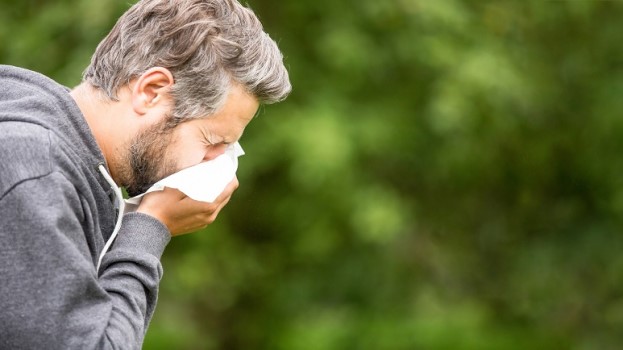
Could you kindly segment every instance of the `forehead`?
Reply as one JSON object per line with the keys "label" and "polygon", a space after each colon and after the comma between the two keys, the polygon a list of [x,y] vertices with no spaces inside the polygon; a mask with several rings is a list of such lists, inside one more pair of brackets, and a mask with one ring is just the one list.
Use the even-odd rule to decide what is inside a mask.
{"label": "forehead", "polygon": [[223,106],[209,118],[235,117],[247,120],[247,124],[251,120],[256,113],[259,107],[259,102],[257,98],[248,92],[245,88],[238,84],[233,84],[227,96]]}

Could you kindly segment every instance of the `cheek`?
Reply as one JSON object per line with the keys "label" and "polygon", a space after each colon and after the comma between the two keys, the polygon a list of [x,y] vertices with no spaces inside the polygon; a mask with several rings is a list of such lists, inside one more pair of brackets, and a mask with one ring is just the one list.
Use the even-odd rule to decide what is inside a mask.
{"label": "cheek", "polygon": [[195,141],[199,138],[195,134],[193,129],[187,124],[183,124],[178,126],[176,131],[173,136],[167,151],[167,156],[173,163],[177,165],[177,171],[181,170],[200,163],[202,160],[205,153],[205,146],[200,142]]}
{"label": "cheek", "polygon": [[171,152],[169,156],[175,161],[179,170],[184,169],[215,158],[224,153],[228,146],[223,144],[207,147],[202,144],[198,145],[188,145],[185,147],[181,147]]}
{"label": "cheek", "polygon": [[200,163],[202,161],[205,154],[205,147],[201,145],[179,142],[172,145],[167,153],[169,159],[173,161],[177,166],[177,171],[181,170]]}

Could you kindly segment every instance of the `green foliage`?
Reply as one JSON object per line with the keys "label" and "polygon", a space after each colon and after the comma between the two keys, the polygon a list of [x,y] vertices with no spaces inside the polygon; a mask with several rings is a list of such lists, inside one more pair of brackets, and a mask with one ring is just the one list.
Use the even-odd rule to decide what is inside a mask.
{"label": "green foliage", "polygon": [[[294,87],[293,95],[283,104],[266,107],[241,140],[247,154],[240,161],[240,189],[214,225],[204,232],[175,239],[166,252],[159,305],[146,340],[147,349],[617,349],[623,341],[623,235],[623,98],[623,48],[620,44],[622,1],[475,1],[443,0],[275,1],[255,0],[249,2],[284,52]],[[128,5],[125,1],[94,2],[85,0],[1,2],[0,7],[0,62],[37,69],[68,85],[77,83],[94,47]]]}

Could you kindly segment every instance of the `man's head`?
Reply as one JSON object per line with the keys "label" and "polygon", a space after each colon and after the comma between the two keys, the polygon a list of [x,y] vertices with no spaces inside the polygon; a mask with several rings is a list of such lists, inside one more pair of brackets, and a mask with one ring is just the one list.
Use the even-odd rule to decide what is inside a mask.
{"label": "man's head", "polygon": [[[251,98],[257,103],[269,104],[283,100],[289,94],[291,87],[281,54],[276,44],[264,31],[260,22],[251,10],[242,6],[236,0],[141,0],[122,16],[106,38],[99,44],[83,77],[84,82],[97,89],[104,98],[112,102],[118,101],[128,86],[134,95],[143,86],[163,86],[169,106],[165,117],[157,123],[149,122],[127,143],[117,156],[117,172],[123,185],[142,179],[134,188],[139,191],[152,182],[178,168],[193,164],[182,164],[174,158],[190,149],[180,147],[174,155],[169,148],[169,143],[184,143],[183,136],[177,129],[190,120],[214,119],[228,103],[230,110],[236,108],[236,101],[241,98],[248,103]],[[224,140],[240,135],[246,123],[227,135],[219,135],[217,123],[221,128],[224,123],[213,120],[209,132],[221,142],[232,142],[237,140]],[[250,119],[247,110],[222,114],[217,119],[238,121]],[[206,129],[206,125],[192,124],[198,129]]]}
{"label": "man's head", "polygon": [[122,16],[106,38],[101,42],[83,76],[85,81],[102,90],[111,100],[115,100],[120,89],[152,67],[165,67],[172,73],[175,82],[170,92],[174,102],[172,117],[177,120],[202,117],[212,114],[222,106],[232,83],[238,83],[262,103],[274,103],[282,100],[289,94],[291,87],[281,54],[276,44],[263,30],[261,23],[252,11],[233,0],[144,0],[138,2]]}
{"label": "man's head", "polygon": [[170,123],[171,119],[164,119],[141,130],[130,139],[114,157],[119,157],[115,162],[117,166],[118,176],[130,196],[134,196],[144,192],[157,181],[181,169],[213,159],[224,152],[229,144],[236,142],[241,137],[244,130],[257,111],[259,103],[255,97],[251,95],[239,85],[235,84],[231,89],[222,107],[217,111],[206,118],[197,118],[178,124]]}

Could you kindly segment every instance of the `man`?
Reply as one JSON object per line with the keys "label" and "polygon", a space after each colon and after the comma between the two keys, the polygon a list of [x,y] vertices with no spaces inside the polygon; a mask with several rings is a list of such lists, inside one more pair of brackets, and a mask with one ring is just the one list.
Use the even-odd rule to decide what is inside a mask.
{"label": "man", "polygon": [[[213,203],[198,202],[173,189],[148,193],[135,212],[117,215],[119,191],[116,185],[125,187],[130,196],[142,193],[158,180],[182,169],[214,158],[239,139],[261,103],[272,103],[285,99],[291,88],[281,54],[252,11],[233,0],[143,0],[128,10],[98,47],[80,85],[71,91],[34,72],[7,66],[0,67],[0,349],[55,349],[140,348],[155,307],[161,272],[160,258],[171,236],[194,231],[210,224],[228,201],[238,184],[235,178]],[[107,241],[113,243],[108,250],[103,249]],[[101,266],[95,268],[102,253]]]}

